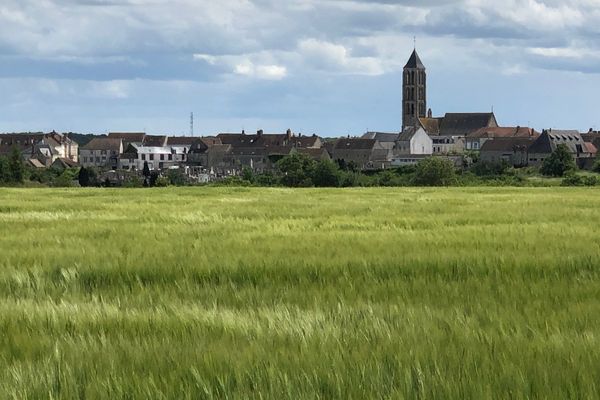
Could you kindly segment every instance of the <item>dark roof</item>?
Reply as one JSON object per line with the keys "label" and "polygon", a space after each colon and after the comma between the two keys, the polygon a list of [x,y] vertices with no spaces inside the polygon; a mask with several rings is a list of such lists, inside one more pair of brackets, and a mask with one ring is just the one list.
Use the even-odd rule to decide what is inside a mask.
{"label": "dark roof", "polygon": [[[544,131],[532,145],[529,149],[530,153],[543,154],[549,154],[553,152],[559,144],[563,144],[567,146],[572,153],[590,152],[578,131],[548,130],[549,131]],[[579,149],[577,145],[581,146]]]}
{"label": "dark roof", "polygon": [[191,145],[195,142],[200,139],[199,137],[187,136],[181,136],[177,137],[173,136],[167,138],[167,146],[175,146],[179,145],[182,146]]}
{"label": "dark roof", "polygon": [[336,142],[334,146],[334,150],[344,150],[348,149],[353,150],[372,150],[377,142],[375,139],[366,139],[350,138],[345,139],[340,139]]}
{"label": "dark roof", "polygon": [[76,162],[70,159],[60,157],[62,158],[58,158],[52,163],[55,164],[61,164],[66,168],[74,168],[79,166],[80,165]]}
{"label": "dark roof", "polygon": [[481,128],[490,127],[497,127],[498,125],[494,113],[447,113],[441,121],[440,126],[440,135],[445,136],[455,136],[466,135]]}
{"label": "dark roof", "polygon": [[472,132],[467,135],[470,138],[494,138],[517,137],[538,137],[539,133],[532,129],[527,127],[485,127]]}
{"label": "dark roof", "polygon": [[122,139],[108,138],[94,138],[87,144],[80,149],[84,150],[107,150],[119,152],[121,149]]}
{"label": "dark roof", "polygon": [[417,133],[420,128],[414,127],[408,127],[398,136],[397,140],[400,141],[410,141],[415,134]]}
{"label": "dark roof", "polygon": [[361,137],[364,139],[374,139],[380,142],[395,142],[399,135],[399,133],[395,133],[373,132],[367,132]]}
{"label": "dark roof", "polygon": [[316,143],[319,139],[319,137],[315,135],[311,135],[313,136],[292,136],[289,140],[291,144],[295,147],[302,148],[308,148],[315,147]]}
{"label": "dark roof", "polygon": [[598,140],[600,139],[600,132],[589,132],[581,135],[585,142],[595,143]]}
{"label": "dark roof", "polygon": [[443,118],[419,118],[419,121],[421,125],[429,135],[438,135],[440,131],[440,123]]}
{"label": "dark roof", "polygon": [[411,55],[407,63],[404,68],[412,69],[415,68],[421,69],[425,69],[425,67],[417,53],[416,48]]}
{"label": "dark roof", "polygon": [[122,139],[127,142],[134,142],[141,143],[143,142],[146,135],[146,133],[142,132],[112,132],[108,134],[108,137],[114,139]]}
{"label": "dark roof", "polygon": [[216,137],[221,140],[222,144],[229,144],[235,148],[261,148],[276,147],[288,145],[292,138],[286,134],[256,134],[248,135],[244,133],[240,134],[222,133]]}
{"label": "dark roof", "polygon": [[167,138],[167,136],[159,135],[146,135],[143,142],[143,145],[147,147],[162,147],[166,146]]}
{"label": "dark roof", "polygon": [[481,152],[493,151],[512,152],[516,147],[523,148],[528,148],[534,143],[535,139],[534,137],[508,137],[506,138],[498,138],[493,140],[489,140],[485,142],[481,148]]}

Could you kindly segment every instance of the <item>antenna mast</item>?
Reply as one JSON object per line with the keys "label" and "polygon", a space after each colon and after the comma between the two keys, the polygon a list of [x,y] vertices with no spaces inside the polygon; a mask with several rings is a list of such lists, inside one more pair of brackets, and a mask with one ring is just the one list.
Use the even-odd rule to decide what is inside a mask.
{"label": "antenna mast", "polygon": [[193,111],[190,116],[190,136],[194,137],[194,116]]}

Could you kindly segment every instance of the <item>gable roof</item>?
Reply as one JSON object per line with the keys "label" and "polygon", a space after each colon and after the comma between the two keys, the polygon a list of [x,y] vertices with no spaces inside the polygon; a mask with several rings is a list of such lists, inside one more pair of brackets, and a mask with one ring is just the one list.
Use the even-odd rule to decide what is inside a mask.
{"label": "gable roof", "polygon": [[488,151],[494,151],[511,152],[517,149],[527,149],[534,143],[535,139],[534,137],[503,137],[493,140],[489,140],[484,143],[480,150],[483,154]]}
{"label": "gable roof", "polygon": [[497,127],[498,125],[494,113],[446,113],[440,123],[440,135],[445,136],[454,136],[466,135],[481,128],[490,127]]}
{"label": "gable roof", "polygon": [[519,137],[538,137],[539,133],[532,129],[527,127],[484,127],[472,132],[467,135],[468,138],[496,138]]}
{"label": "gable roof", "polygon": [[399,135],[399,133],[395,133],[375,132],[367,132],[361,137],[364,139],[374,139],[380,142],[395,142]]}
{"label": "gable roof", "polygon": [[168,137],[167,138],[167,145],[170,146],[189,146],[191,145],[200,139],[199,137],[187,136],[170,136]]}
{"label": "gable roof", "polygon": [[57,158],[53,163],[52,165],[54,166],[55,164],[59,165],[59,164],[63,166],[65,168],[74,168],[79,166],[80,165],[76,162],[70,159],[60,157],[62,158]]}
{"label": "gable roof", "polygon": [[530,147],[530,153],[543,154],[548,154],[553,152],[559,144],[563,144],[567,146],[571,153],[578,154],[583,152],[588,153],[590,152],[586,144],[578,131],[552,130],[545,130]]}
{"label": "gable roof", "polygon": [[411,55],[407,63],[404,68],[407,69],[412,69],[416,68],[421,69],[425,69],[425,67],[417,53],[416,48]]}
{"label": "gable roof", "polygon": [[143,145],[149,147],[162,147],[166,146],[167,140],[167,136],[161,135],[146,135],[143,141]]}
{"label": "gable roof", "polygon": [[421,129],[426,135],[426,132],[420,127],[408,127],[398,136],[397,141],[410,141]]}
{"label": "gable roof", "polygon": [[375,139],[370,139],[348,138],[346,139],[341,139],[337,140],[333,148],[334,152],[336,150],[372,150],[375,146],[377,142]]}
{"label": "gable roof", "polygon": [[141,143],[143,142],[146,135],[146,133],[142,132],[112,132],[108,134],[108,137],[112,139],[121,139],[126,142],[132,142]]}
{"label": "gable roof", "polygon": [[87,144],[80,149],[85,150],[106,150],[118,152],[121,151],[122,139],[111,138],[105,137],[99,138],[94,138]]}
{"label": "gable roof", "polygon": [[425,131],[430,135],[438,135],[440,131],[440,123],[443,118],[419,118],[419,122]]}

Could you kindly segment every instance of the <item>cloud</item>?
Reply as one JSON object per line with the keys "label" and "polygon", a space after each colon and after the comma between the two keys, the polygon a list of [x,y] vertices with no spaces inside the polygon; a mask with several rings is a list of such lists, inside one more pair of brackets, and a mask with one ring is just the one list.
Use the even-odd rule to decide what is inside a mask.
{"label": "cloud", "polygon": [[236,65],[234,71],[236,74],[260,79],[273,80],[282,80],[287,74],[287,68],[279,65],[256,65],[247,59],[246,61]]}

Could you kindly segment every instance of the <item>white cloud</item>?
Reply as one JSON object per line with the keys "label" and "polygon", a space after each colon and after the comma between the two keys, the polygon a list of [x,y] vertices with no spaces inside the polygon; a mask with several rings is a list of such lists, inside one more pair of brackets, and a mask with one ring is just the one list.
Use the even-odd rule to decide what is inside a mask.
{"label": "white cloud", "polygon": [[281,80],[287,76],[287,71],[286,67],[279,65],[256,65],[252,62],[248,60],[235,66],[234,71],[236,74],[260,79],[269,80]]}

